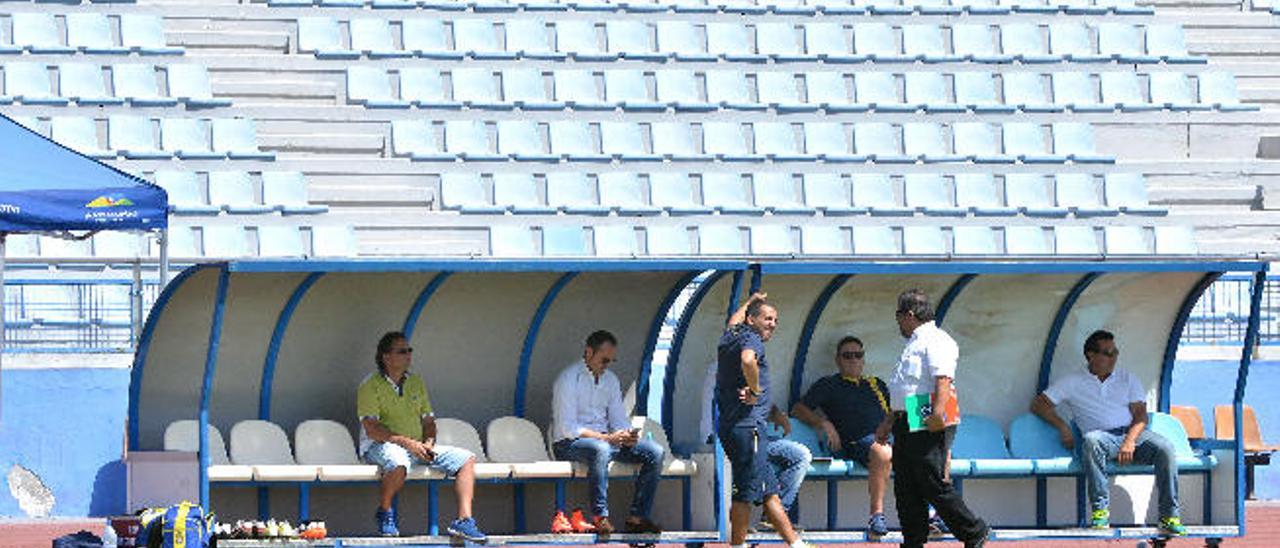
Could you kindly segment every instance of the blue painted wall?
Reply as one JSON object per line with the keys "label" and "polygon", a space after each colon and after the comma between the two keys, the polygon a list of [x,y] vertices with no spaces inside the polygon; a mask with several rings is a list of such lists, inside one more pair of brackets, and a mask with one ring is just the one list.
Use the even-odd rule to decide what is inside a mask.
{"label": "blue painted wall", "polygon": [[125,472],[122,460],[129,374],[128,368],[32,369],[3,370],[0,417],[0,517],[26,517],[7,486],[7,476],[14,463],[33,471],[53,493],[55,503],[51,513],[56,516],[100,516],[120,514],[125,511]]}
{"label": "blue painted wall", "polygon": [[[1230,404],[1235,389],[1237,362],[1213,361],[1181,361],[1175,364],[1171,394],[1172,404],[1196,406],[1204,420],[1207,436],[1214,436],[1213,407],[1218,404]],[[1275,404],[1275,396],[1280,390],[1280,361],[1256,361],[1252,362],[1247,386],[1245,403],[1252,406],[1257,414],[1264,440],[1271,444],[1280,443],[1280,405]],[[1280,460],[1276,464],[1256,468],[1255,495],[1261,499],[1280,499]]]}

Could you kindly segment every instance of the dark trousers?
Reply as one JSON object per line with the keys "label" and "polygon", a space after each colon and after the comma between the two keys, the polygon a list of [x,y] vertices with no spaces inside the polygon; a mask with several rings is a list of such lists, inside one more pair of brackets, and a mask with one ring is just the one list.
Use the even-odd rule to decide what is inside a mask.
{"label": "dark trousers", "polygon": [[969,510],[962,498],[944,478],[944,470],[947,460],[948,437],[954,436],[954,426],[939,434],[925,431],[909,433],[905,416],[900,416],[894,425],[894,452],[892,462],[897,512],[904,536],[903,547],[915,548],[924,546],[928,538],[928,508],[931,504],[954,535],[961,541],[970,542],[978,540],[986,533],[987,525]]}

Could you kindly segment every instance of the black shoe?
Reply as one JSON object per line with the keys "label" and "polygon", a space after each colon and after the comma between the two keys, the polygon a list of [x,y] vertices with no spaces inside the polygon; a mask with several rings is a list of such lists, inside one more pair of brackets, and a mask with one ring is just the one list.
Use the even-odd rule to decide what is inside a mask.
{"label": "black shoe", "polygon": [[983,548],[991,536],[993,530],[988,526],[976,540],[966,541],[964,545],[965,548]]}

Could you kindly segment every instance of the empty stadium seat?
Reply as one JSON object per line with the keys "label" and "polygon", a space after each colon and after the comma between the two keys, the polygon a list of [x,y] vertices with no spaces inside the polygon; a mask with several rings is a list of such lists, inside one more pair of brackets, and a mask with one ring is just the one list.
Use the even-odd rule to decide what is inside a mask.
{"label": "empty stadium seat", "polygon": [[916,159],[903,153],[900,147],[900,136],[898,127],[892,124],[880,122],[861,122],[854,124],[853,129],[854,148],[857,154],[865,156],[873,162],[880,163],[914,163]]}
{"label": "empty stadium seat", "polygon": [[556,42],[557,50],[570,56],[579,61],[610,61],[616,59],[616,54],[607,52],[601,45],[594,22],[581,20],[563,20],[555,22]]}
{"label": "empty stadium seat", "polygon": [[1052,254],[1052,246],[1046,235],[1044,228],[1040,226],[1008,226],[1004,228],[1005,236],[1005,250],[1007,254],[1019,256],[1046,255]]}
{"label": "empty stadium seat", "polygon": [[504,100],[523,110],[562,110],[565,106],[564,102],[551,100],[547,92],[542,73],[538,69],[516,68],[508,68],[503,70],[502,77],[502,91]]}
{"label": "empty stadium seat", "polygon": [[387,20],[378,18],[353,18],[348,23],[352,50],[362,53],[372,59],[406,57],[412,56],[413,52],[400,49],[394,43],[390,26]]}
{"label": "empty stadium seat", "polygon": [[167,192],[170,212],[179,215],[189,214],[200,215],[216,215],[221,209],[220,205],[212,205],[204,198],[204,194],[200,189],[196,173],[185,171],[155,171],[154,182]]}
{"label": "empty stadium seat", "polygon": [[587,237],[582,226],[551,225],[542,227],[542,251],[544,256],[583,256],[588,254]]}
{"label": "empty stadium seat", "polygon": [[816,108],[821,108],[830,113],[853,112],[866,111],[866,105],[855,104],[851,99],[844,74],[835,72],[807,72],[804,76],[807,103]]}
{"label": "empty stadium seat", "polygon": [[806,204],[823,212],[824,216],[847,215],[866,212],[866,208],[856,208],[852,206],[847,182],[839,175],[834,173],[805,173],[803,181],[803,191]]}
{"label": "empty stadium seat", "polygon": [[952,131],[955,153],[975,163],[981,164],[1004,163],[1013,163],[1019,159],[1014,155],[1003,153],[994,129],[990,124],[979,122],[958,122],[952,125]]}
{"label": "empty stadium seat", "polygon": [[178,105],[178,100],[161,93],[159,86],[155,69],[152,65],[134,64],[117,64],[112,66],[112,79],[115,96],[119,98],[128,99],[130,106],[141,107],[156,106],[161,107]]}
{"label": "empty stadium seat", "polygon": [[880,63],[909,62],[914,60],[910,57],[899,52],[897,37],[892,27],[885,23],[854,23],[853,28],[853,51],[867,59]]}
{"label": "empty stadium seat", "polygon": [[124,100],[113,96],[106,87],[101,66],[91,63],[80,63],[63,63],[58,67],[59,81],[59,92],[62,97],[73,100],[79,105],[116,105],[123,104]]}
{"label": "empty stadium seat", "polygon": [[838,23],[809,21],[804,24],[805,46],[806,53],[813,55],[826,63],[848,63],[861,62],[867,59],[866,54],[858,55],[853,54],[850,48],[850,43],[842,26]]}
{"label": "empty stadium seat", "polygon": [[947,255],[946,235],[939,226],[904,226],[902,236],[903,252],[908,255]]}
{"label": "empty stadium seat", "polygon": [[672,226],[650,225],[646,229],[647,254],[654,256],[671,256],[688,255],[693,253],[689,231],[683,226]]}
{"label": "empty stadium seat", "polygon": [[67,105],[68,99],[54,92],[48,68],[42,63],[26,62],[11,62],[4,63],[4,82],[6,95],[19,102],[30,105]]}
{"label": "empty stadium seat", "polygon": [[739,70],[712,70],[705,73],[707,96],[709,102],[723,109],[738,110],[765,110],[768,106],[754,101],[751,96],[750,85],[744,72]]}
{"label": "empty stadium seat", "polygon": [[65,17],[67,36],[67,45],[81,52],[89,54],[123,54],[129,52],[129,48],[118,45],[112,37],[111,26],[106,14],[100,13],[68,13]]}
{"label": "empty stadium seat", "polygon": [[435,131],[430,122],[423,120],[392,120],[391,125],[393,153],[399,156],[407,156],[414,160],[429,161],[453,161],[454,155],[442,153]]}
{"label": "empty stadium seat", "polygon": [[379,479],[380,473],[377,466],[362,463],[357,456],[353,438],[345,426],[334,421],[314,419],[301,422],[295,429],[294,442],[298,465],[315,465],[318,469],[317,477],[321,481],[369,481]]}
{"label": "empty stadium seat", "polygon": [[1194,231],[1191,227],[1181,226],[1154,226],[1155,252],[1159,255],[1185,255],[1190,256],[1198,254],[1198,247],[1196,243]]}
{"label": "empty stadium seat", "polygon": [[511,467],[506,464],[490,462],[484,450],[478,433],[472,425],[461,420],[450,418],[436,418],[436,440],[438,444],[459,448],[469,451],[475,455],[475,474],[478,479],[498,479],[510,477]]}
{"label": "empty stadium seat", "polygon": [[738,173],[718,173],[703,173],[701,177],[703,199],[703,203],[708,206],[713,207],[722,214],[747,215],[760,215],[764,214],[764,208],[754,204],[748,185]]}
{"label": "empty stadium seat", "polygon": [[797,251],[791,235],[792,229],[788,225],[774,225],[758,225],[750,227],[750,250],[753,255],[792,255]]}
{"label": "empty stadium seat", "polygon": [[1007,205],[992,175],[976,173],[955,174],[954,180],[957,206],[964,208],[969,208],[976,216],[991,216],[1012,215],[1018,213],[1018,208]]}
{"label": "empty stadium seat", "polygon": [[797,192],[795,181],[791,174],[781,173],[755,173],[753,177],[753,193],[756,205],[775,215],[812,215],[817,210],[813,207],[806,206]]}
{"label": "empty stadium seat", "polygon": [[303,214],[315,214],[327,212],[328,206],[311,204],[308,199],[306,182],[302,173],[294,171],[265,171],[261,174],[263,202],[268,206],[278,210],[284,215]]}
{"label": "empty stadium seat", "polygon": [[257,227],[258,245],[258,255],[262,257],[287,257],[300,258],[306,255],[304,247],[302,234],[296,226],[272,226],[268,225]]}
{"label": "empty stadium seat", "polygon": [[80,153],[95,158],[110,159],[115,157],[115,152],[101,148],[97,133],[97,125],[92,118],[73,116],[56,116],[51,118],[50,137],[56,142]]}
{"label": "empty stadium seat", "polygon": [[700,152],[702,148],[695,144],[692,132],[688,124],[677,122],[653,122],[651,126],[651,141],[654,153],[672,161],[701,161],[713,159],[711,155]]}
{"label": "empty stadium seat", "polygon": [[1016,106],[1022,111],[1030,113],[1044,113],[1061,112],[1065,109],[1065,105],[1055,104],[1053,100],[1049,98],[1043,75],[1037,73],[1007,72],[1002,74],[1002,79],[1005,104]]}
{"label": "empty stadium seat", "polygon": [[1061,256],[1075,255],[1080,256],[1097,256],[1100,250],[1095,229],[1089,226],[1071,226],[1058,226],[1054,228],[1055,246],[1055,254]]}
{"label": "empty stadium seat", "polygon": [[1083,63],[1106,62],[1113,58],[1109,55],[1098,53],[1090,34],[1090,29],[1081,22],[1069,22],[1053,23],[1049,24],[1050,36],[1050,49],[1053,54],[1061,56],[1074,63]]}
{"label": "empty stadium seat", "polygon": [[311,230],[312,238],[312,255],[316,257],[333,257],[354,258],[359,254],[357,238],[351,225],[314,225]]}
{"label": "empty stadium seat", "polygon": [[896,235],[891,227],[883,226],[854,226],[852,230],[852,252],[857,255],[893,256],[901,254],[900,247]]}
{"label": "empty stadium seat", "polygon": [[241,159],[274,160],[274,153],[259,150],[256,126],[254,120],[242,118],[220,118],[212,120],[212,145],[214,152],[223,153],[230,159]]}
{"label": "empty stadium seat", "polygon": [[458,108],[462,105],[448,98],[442,76],[437,69],[425,67],[404,67],[399,70],[400,80],[400,99],[420,108]]}
{"label": "empty stadium seat", "polygon": [[491,21],[476,19],[457,19],[453,21],[454,42],[456,50],[464,53],[474,59],[483,60],[507,60],[515,58],[515,54],[503,50],[499,45],[497,38],[497,32]]}
{"label": "empty stadium seat", "polygon": [[1200,64],[1207,63],[1207,58],[1188,54],[1182,26],[1178,24],[1152,24],[1146,26],[1145,42],[1146,46],[1146,51],[1149,55],[1156,56],[1165,63],[1172,64]]}
{"label": "empty stadium seat", "polygon": [[1065,60],[1062,55],[1050,54],[1047,40],[1045,40],[1039,25],[1032,23],[1017,23],[1011,22],[1001,24],[1001,44],[1003,53],[1013,55],[1016,60],[1024,64],[1055,63]]}
{"label": "empty stadium seat", "polygon": [[233,463],[244,466],[251,466],[253,470],[253,479],[257,481],[314,481],[318,475],[318,466],[297,464],[293,456],[286,433],[278,425],[262,420],[246,420],[235,424],[230,431],[230,458]]}
{"label": "empty stadium seat", "polygon": [[903,206],[896,194],[894,182],[886,174],[856,173],[852,175],[852,193],[854,206],[860,208],[868,210],[872,215],[911,215],[912,209]]}
{"label": "empty stadium seat", "polygon": [[161,118],[160,123],[162,148],[183,160],[210,159],[222,159],[226,157],[224,152],[215,152],[211,147],[207,120],[187,118]]}
{"label": "empty stadium seat", "polygon": [[1259,110],[1260,106],[1256,105],[1241,104],[1235,78],[1232,74],[1221,72],[1202,72],[1197,74],[1197,81],[1200,103],[1209,105],[1221,111],[1248,111]]}
{"label": "empty stadium seat", "polygon": [[346,79],[346,91],[348,103],[362,105],[369,108],[409,108],[411,103],[396,97],[393,91],[390,78],[386,71],[374,67],[352,66],[347,68]]}
{"label": "empty stadium seat", "polygon": [[657,22],[656,27],[657,47],[658,51],[678,61],[714,61],[716,57],[708,53],[696,28],[691,21],[681,21],[667,20]]}
{"label": "empty stadium seat", "polygon": [[657,97],[657,101],[678,112],[702,112],[715,110],[719,107],[702,98],[695,75],[691,70],[664,69],[655,71],[655,85]]}
{"label": "empty stadium seat", "polygon": [[546,175],[546,193],[548,205],[553,208],[557,208],[567,214],[576,215],[606,215],[612,210],[609,206],[598,203],[595,196],[596,192],[592,181],[587,178],[586,174],[578,172],[553,172]]}
{"label": "empty stadium seat", "polygon": [[1150,253],[1150,247],[1147,242],[1147,238],[1142,226],[1106,226],[1104,229],[1105,251],[1108,255],[1144,255]]}
{"label": "empty stadium seat", "polygon": [[1012,104],[1005,104],[997,96],[994,78],[991,73],[983,72],[956,72],[954,76],[954,83],[956,103],[976,113],[1009,113],[1017,110],[1017,106]]}
{"label": "empty stadium seat", "polygon": [[506,208],[516,214],[553,214],[557,211],[555,207],[544,205],[538,194],[537,182],[530,173],[498,173],[493,176],[493,188],[494,202],[497,206]]}
{"label": "empty stadium seat", "polygon": [[783,122],[755,122],[752,127],[755,154],[774,162],[801,161],[813,161],[817,156],[801,152],[801,147],[797,142],[795,132],[791,124]]}
{"label": "empty stadium seat", "polygon": [[903,124],[903,140],[906,156],[924,163],[964,162],[965,157],[950,151],[949,143],[940,124],[928,122],[909,122]]}
{"label": "empty stadium seat", "polygon": [[967,208],[957,206],[952,199],[951,192],[946,180],[939,174],[907,174],[904,178],[904,194],[906,206],[922,212],[927,215],[954,216],[965,216],[968,212]]}
{"label": "empty stadium seat", "polygon": [[600,130],[603,154],[624,162],[643,161],[661,161],[661,156],[645,151],[645,139],[641,128],[638,124],[630,122],[613,122],[607,121],[600,124]]}
{"label": "empty stadium seat", "polygon": [[1099,96],[1095,91],[1093,80],[1089,74],[1077,72],[1067,72],[1052,74],[1052,86],[1054,102],[1068,108],[1077,113],[1100,112],[1111,112],[1115,110],[1118,102],[1105,104],[1099,100]]}
{"label": "empty stadium seat", "polygon": [[698,255],[744,255],[748,253],[748,248],[744,241],[741,228],[736,225],[712,224],[703,224],[698,227]]}
{"label": "empty stadium seat", "polygon": [[[231,464],[223,437],[216,427],[211,424],[206,427],[210,466],[207,470],[210,482],[229,481],[250,481],[253,476],[253,469],[249,466]],[[171,423],[164,430],[163,447],[165,451],[199,452],[198,420],[179,420]]]}
{"label": "empty stadium seat", "polygon": [[[166,243],[171,257],[189,259],[201,257],[196,241],[197,240],[192,227],[182,227],[172,226],[168,229]],[[149,255],[158,255],[158,249],[154,252]]]}
{"label": "empty stadium seat", "polygon": [[794,75],[790,73],[772,72],[758,72],[756,76],[756,85],[758,92],[758,101],[780,113],[812,112],[817,110],[817,106],[805,102],[801,99]]}
{"label": "empty stadium seat", "polygon": [[905,98],[906,103],[930,113],[940,113],[963,112],[968,108],[964,105],[959,104],[949,96],[946,80],[943,74],[926,72],[909,72],[904,74]]}
{"label": "empty stadium seat", "polygon": [[32,13],[15,13],[11,14],[13,44],[18,46],[33,54],[60,54],[73,53],[75,49],[66,45],[62,31],[58,27],[53,13]]}
{"label": "empty stadium seat", "polygon": [[273,208],[263,204],[256,200],[252,181],[249,174],[243,171],[215,171],[209,173],[209,180],[208,184],[210,203],[232,214],[258,214],[270,212]]}
{"label": "empty stadium seat", "polygon": [[1142,215],[1168,215],[1168,209],[1163,207],[1149,205],[1144,176],[1140,174],[1132,173],[1107,173],[1104,179],[1104,194],[1106,204],[1110,207],[1118,207],[1123,213]]}
{"label": "empty stadium seat", "polygon": [[1000,249],[997,243],[995,231],[992,227],[982,226],[957,226],[952,228],[953,246],[953,253],[957,255],[980,255],[985,256],[996,255],[1000,253]]}
{"label": "empty stadium seat", "polygon": [[610,157],[597,150],[596,141],[587,122],[564,120],[557,120],[549,123],[549,137],[551,154],[562,158],[567,161],[609,161]]}
{"label": "empty stadium seat", "polygon": [[539,129],[533,122],[521,120],[502,120],[497,123],[497,142],[499,154],[520,161],[534,161],[553,162],[559,160],[557,156],[548,153],[544,147]]}
{"label": "empty stadium seat", "polygon": [[202,65],[188,64],[171,64],[166,67],[169,96],[179,100],[189,107],[205,108],[229,106],[232,102],[227,99],[219,99],[214,97],[207,68]]}
{"label": "empty stadium seat", "polygon": [[180,55],[184,53],[184,48],[168,45],[164,36],[163,23],[161,17],[157,15],[139,14],[122,14],[120,18],[120,32],[122,45],[141,55]]}
{"label": "empty stadium seat", "polygon": [[519,479],[546,478],[567,478],[573,475],[572,463],[565,461],[553,461],[547,451],[543,434],[537,426],[526,419],[515,417],[500,417],[490,422],[487,428],[486,438],[490,459],[494,462],[511,464],[512,477]]}
{"label": "empty stadium seat", "polygon": [[604,85],[606,102],[620,107],[626,111],[645,112],[662,111],[666,109],[666,105],[660,103],[649,97],[648,88],[643,74],[640,70],[620,69],[610,69],[604,71]]}
{"label": "empty stadium seat", "polygon": [[843,124],[836,122],[805,122],[804,127],[805,154],[813,155],[827,163],[864,162],[868,159],[865,154],[851,152],[850,142],[848,132]]}
{"label": "empty stadium seat", "polygon": [[854,81],[855,87],[855,95],[857,103],[879,112],[912,112],[919,109],[922,105],[915,105],[905,104],[899,96],[898,85],[896,79],[892,73],[871,72],[863,72],[855,75]]}
{"label": "empty stadium seat", "polygon": [[354,59],[360,57],[360,52],[345,47],[338,22],[334,18],[323,16],[298,17],[298,52],[313,53],[315,57],[323,59]]}
{"label": "empty stadium seat", "polygon": [[251,255],[244,228],[240,226],[218,225],[207,225],[202,228],[203,249],[205,257],[220,258],[237,258]]}
{"label": "empty stadium seat", "polygon": [[598,186],[601,204],[612,208],[621,216],[658,215],[663,209],[650,205],[643,185],[637,174],[630,172],[607,172],[598,175]]}
{"label": "empty stadium seat", "polygon": [[449,120],[444,123],[446,149],[449,153],[466,161],[492,161],[506,159],[494,153],[489,141],[487,129],[484,122],[476,120]]}
{"label": "empty stadium seat", "polygon": [[952,25],[952,45],[954,54],[972,62],[981,63],[1008,63],[1014,61],[1014,56],[999,51],[999,46],[991,27],[985,24],[972,24],[962,23]]}
{"label": "empty stadium seat", "polygon": [[1040,174],[1012,173],[1005,175],[1005,187],[1006,201],[1009,206],[1018,208],[1021,213],[1031,216],[1064,217],[1068,214],[1068,209],[1055,204],[1053,196],[1047,189],[1047,184],[1053,184],[1051,180]]}
{"label": "empty stadium seat", "polygon": [[806,255],[845,255],[850,253],[849,239],[839,227],[821,226],[801,226],[801,252]]}
{"label": "empty stadium seat", "polygon": [[1119,214],[1119,207],[1105,205],[1101,199],[1093,175],[1076,173],[1074,174],[1060,174],[1056,176],[1055,187],[1056,201],[1058,206],[1067,208],[1077,216],[1107,216]]}
{"label": "empty stadium seat", "polygon": [[595,255],[601,257],[632,257],[639,254],[639,248],[635,228],[628,225],[601,225],[593,228],[594,246]]}

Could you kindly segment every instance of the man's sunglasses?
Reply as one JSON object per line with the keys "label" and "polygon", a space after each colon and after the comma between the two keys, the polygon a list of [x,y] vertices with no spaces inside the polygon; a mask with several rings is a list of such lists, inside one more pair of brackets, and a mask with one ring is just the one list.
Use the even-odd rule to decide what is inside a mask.
{"label": "man's sunglasses", "polygon": [[1121,352],[1117,349],[1109,351],[1099,350],[1093,350],[1094,353],[1100,354],[1109,358],[1116,358]]}
{"label": "man's sunglasses", "polygon": [[843,359],[855,359],[853,358],[862,359],[865,355],[865,351],[844,351],[839,353],[839,356]]}
{"label": "man's sunglasses", "polygon": [[406,347],[392,350],[391,349],[390,353],[404,355],[410,355],[414,352],[412,347]]}

